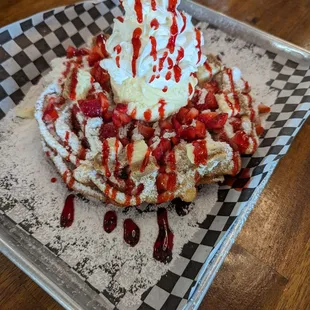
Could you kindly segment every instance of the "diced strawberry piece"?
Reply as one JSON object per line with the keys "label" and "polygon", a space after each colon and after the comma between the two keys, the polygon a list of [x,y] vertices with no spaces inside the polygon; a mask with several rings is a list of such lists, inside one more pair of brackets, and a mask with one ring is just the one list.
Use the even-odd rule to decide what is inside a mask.
{"label": "diced strawberry piece", "polygon": [[269,113],[271,109],[269,109],[271,108],[263,104],[259,104],[258,106],[258,110],[260,114],[267,113]]}
{"label": "diced strawberry piece", "polygon": [[96,46],[98,46],[100,48],[101,56],[105,58],[109,56],[109,54],[106,49],[106,39],[107,39],[104,34],[101,34],[96,37]]}
{"label": "diced strawberry piece", "polygon": [[56,108],[55,110],[55,106],[51,103],[48,103],[45,109],[44,110],[42,118],[45,122],[54,122],[58,118],[58,114]]}
{"label": "diced strawberry piece", "polygon": [[88,55],[89,55],[90,51],[89,49],[85,48],[80,48],[79,51],[79,55],[83,56]]}
{"label": "diced strawberry piece", "polygon": [[163,138],[159,143],[155,149],[154,149],[152,153],[153,155],[159,163],[161,161],[165,153],[171,149],[171,142],[167,139]]}
{"label": "diced strawberry piece", "polygon": [[125,111],[123,107],[120,106],[125,106],[127,112],[127,106],[122,104],[118,104],[114,110],[112,116],[112,120],[115,125],[115,126],[120,127],[129,123],[130,123],[131,119],[131,117],[125,112],[121,112],[124,111]]}
{"label": "diced strawberry piece", "polygon": [[84,100],[78,100],[78,104],[81,110],[85,116],[90,117],[98,117],[102,115],[101,103],[100,99],[89,99],[91,100],[86,99]]}
{"label": "diced strawberry piece", "polygon": [[157,175],[156,182],[157,189],[159,193],[168,191],[172,191],[175,190],[176,186],[176,174],[174,173],[160,173]]}
{"label": "diced strawberry piece", "polygon": [[77,133],[81,130],[81,127],[79,122],[77,118],[77,114],[80,110],[77,104],[75,104],[72,106],[71,113],[71,122],[73,129],[74,132]]}
{"label": "diced strawberry piece", "polygon": [[189,123],[198,116],[199,112],[196,108],[190,108],[190,109],[186,115],[185,118],[185,122],[188,124]]}
{"label": "diced strawberry piece", "polygon": [[195,106],[199,100],[201,93],[202,92],[198,89],[195,89],[194,95],[193,96],[191,100],[191,101]]}
{"label": "diced strawberry piece", "polygon": [[256,132],[258,136],[261,136],[264,132],[264,128],[259,124],[257,124],[256,127]]}
{"label": "diced strawberry piece", "polygon": [[173,127],[172,123],[167,120],[160,120],[159,123],[159,127],[163,130],[172,130],[173,128]]}
{"label": "diced strawberry piece", "polygon": [[218,93],[219,91],[218,83],[214,80],[213,80],[209,82],[208,82],[203,85],[203,88],[207,89],[210,92],[214,93]]}
{"label": "diced strawberry piece", "polygon": [[58,107],[60,107],[66,103],[66,102],[65,98],[61,96],[56,96],[58,97],[50,97],[48,100],[48,102]]}
{"label": "diced strawberry piece", "polygon": [[178,145],[180,141],[180,138],[176,136],[172,137],[170,139],[173,144],[174,145]]}
{"label": "diced strawberry piece", "polygon": [[155,130],[153,128],[146,125],[140,122],[139,122],[137,127],[140,134],[142,134],[145,139],[150,139],[154,134]]}
{"label": "diced strawberry piece", "polygon": [[188,114],[189,110],[187,108],[183,107],[178,111],[178,112],[176,116],[177,120],[182,124],[186,123],[186,115]]}
{"label": "diced strawberry piece", "polygon": [[77,56],[78,50],[78,49],[70,45],[71,46],[68,46],[66,53],[66,57],[69,58],[71,58]]}
{"label": "diced strawberry piece", "polygon": [[174,115],[171,120],[172,120],[172,123],[177,134],[179,134],[182,127],[182,126],[178,120],[177,119],[176,115]]}
{"label": "diced strawberry piece", "polygon": [[101,68],[99,64],[100,63],[96,63],[90,72],[93,77],[97,83],[98,82],[101,85],[102,89],[108,92],[110,91],[110,77],[107,71]]}
{"label": "diced strawberry piece", "polygon": [[197,120],[196,121],[196,127],[195,125],[196,133],[196,138],[198,139],[202,139],[206,137],[206,128],[204,123]]}
{"label": "diced strawberry piece", "polygon": [[110,110],[106,111],[103,115],[103,118],[106,123],[109,122],[113,121],[112,120],[112,113],[113,115],[112,111],[108,111]]}
{"label": "diced strawberry piece", "polygon": [[97,94],[100,100],[101,104],[101,111],[103,115],[108,109],[109,105],[109,101],[106,95],[102,92],[101,92]]}
{"label": "diced strawberry piece", "polygon": [[196,136],[196,131],[194,127],[190,126],[189,127],[183,128],[180,134],[180,137],[185,140],[189,142],[195,140]]}
{"label": "diced strawberry piece", "polygon": [[105,123],[107,124],[102,124],[102,125],[99,132],[99,136],[101,141],[103,141],[105,139],[113,137],[116,137],[118,133],[118,131],[114,124],[112,123]]}
{"label": "diced strawberry piece", "polygon": [[99,53],[96,52],[92,50],[89,55],[87,59],[88,59],[88,63],[90,67],[94,66],[97,62],[101,60],[102,58]]}
{"label": "diced strawberry piece", "polygon": [[235,132],[241,129],[241,119],[236,117],[232,118],[230,121],[231,126],[232,124],[233,130]]}
{"label": "diced strawberry piece", "polygon": [[242,154],[244,154],[248,148],[249,146],[249,138],[244,131],[238,131],[232,138],[230,142],[232,147],[237,150]]}
{"label": "diced strawberry piece", "polygon": [[120,112],[123,113],[127,113],[128,105],[126,104],[120,103],[116,105],[115,109]]}
{"label": "diced strawberry piece", "polygon": [[203,113],[198,116],[197,119],[205,124],[206,128],[210,130],[217,129],[221,129],[225,124],[228,118],[228,114],[226,113],[222,113],[218,114],[215,112],[211,112],[207,113]]}
{"label": "diced strawberry piece", "polygon": [[197,104],[196,107],[199,111],[202,111],[210,109],[213,110],[217,109],[218,107],[217,101],[215,96],[214,93],[213,93],[209,91],[206,96],[203,104]]}

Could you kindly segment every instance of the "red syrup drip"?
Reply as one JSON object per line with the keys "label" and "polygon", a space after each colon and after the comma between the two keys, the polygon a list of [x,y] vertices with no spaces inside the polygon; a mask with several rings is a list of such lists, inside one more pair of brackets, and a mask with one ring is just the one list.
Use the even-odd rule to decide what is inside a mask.
{"label": "red syrup drip", "polygon": [[118,16],[117,19],[118,20],[122,23],[124,22],[124,18],[122,16]]}
{"label": "red syrup drip", "polygon": [[179,51],[178,49],[178,54],[176,60],[178,62],[180,62],[184,57],[184,51],[183,47],[180,47]]}
{"label": "red syrup drip", "polygon": [[130,219],[126,219],[124,222],[123,227],[124,225],[124,239],[126,243],[133,247],[139,242],[140,236],[140,230],[138,226]]}
{"label": "red syrup drip", "polygon": [[176,64],[173,68],[175,80],[177,83],[180,81],[182,75],[182,71],[180,67],[177,65]]}
{"label": "red syrup drip", "polygon": [[156,11],[156,0],[151,0],[151,6],[153,11]]}
{"label": "red syrup drip", "polygon": [[155,37],[151,36],[150,35],[151,46],[152,46],[150,54],[150,56],[152,56],[155,62],[157,59],[157,53],[156,49],[157,43]]}
{"label": "red syrup drip", "polygon": [[199,63],[201,59],[201,53],[202,55],[201,48],[201,36],[200,32],[196,27],[195,29],[196,35],[197,45],[195,46],[198,50],[198,59],[197,63]]}
{"label": "red syrup drip", "polygon": [[150,25],[152,29],[153,27],[155,31],[156,30],[159,28],[159,23],[157,19],[155,17],[151,22]]}
{"label": "red syrup drip", "polygon": [[167,47],[168,48],[170,53],[173,54],[175,49],[176,40],[178,33],[178,28],[176,16],[174,13],[172,20],[172,24],[170,28],[170,37],[168,42]]}
{"label": "red syrup drip", "polygon": [[60,226],[66,228],[71,226],[74,220],[74,200],[75,196],[73,194],[69,194],[71,195],[68,195],[65,201],[64,207],[61,214],[60,221]]}
{"label": "red syrup drip", "polygon": [[139,56],[139,54],[141,46],[141,42],[140,38],[142,33],[142,29],[140,28],[136,28],[133,33],[132,40],[133,49],[132,64],[132,69],[133,77],[137,76],[136,75],[136,63],[137,59]]}
{"label": "red syrup drip", "polygon": [[138,23],[142,23],[143,21],[142,9],[142,5],[141,0],[135,0],[134,8],[136,13]]}
{"label": "red syrup drip", "polygon": [[177,4],[177,0],[169,0],[168,6],[167,9],[169,12],[175,12],[175,11]]}
{"label": "red syrup drip", "polygon": [[212,78],[213,73],[212,75],[212,69],[208,62],[206,61],[204,64],[204,66],[209,73],[210,74],[210,78]]}
{"label": "red syrup drip", "polygon": [[169,226],[167,212],[167,210],[163,208],[159,208],[157,212],[157,221],[159,229],[159,233],[155,243],[154,246],[153,255],[154,259],[155,259],[163,263],[169,263],[172,259],[173,240],[174,236]]}
{"label": "red syrup drip", "polygon": [[57,181],[57,178],[53,177],[52,179],[51,177],[51,182],[54,183]]}
{"label": "red syrup drip", "polygon": [[183,24],[183,25],[180,32],[181,33],[185,30],[186,26],[186,16],[182,13],[184,12],[180,12],[181,16],[182,16]]}
{"label": "red syrup drip", "polygon": [[194,147],[194,152],[193,150],[194,156],[194,161],[197,166],[201,164],[205,164],[207,163],[208,153],[207,154],[206,140],[202,140],[200,141],[196,141],[192,142],[192,144]]}
{"label": "red syrup drip", "polygon": [[105,232],[110,233],[116,228],[117,224],[117,216],[115,212],[113,211],[108,211],[105,215],[104,217],[103,226]]}

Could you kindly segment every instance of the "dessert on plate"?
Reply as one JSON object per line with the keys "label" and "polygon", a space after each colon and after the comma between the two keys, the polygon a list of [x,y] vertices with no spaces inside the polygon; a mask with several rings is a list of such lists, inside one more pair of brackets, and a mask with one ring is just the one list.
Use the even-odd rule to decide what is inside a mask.
{"label": "dessert on plate", "polygon": [[252,96],[250,84],[243,78],[239,69],[226,67],[215,55],[203,55],[202,48],[204,41],[201,32],[193,26],[189,15],[177,10],[178,0],[148,1],[123,0],[125,16],[116,18],[112,36],[101,34],[94,38],[90,46],[80,49],[69,47],[65,58],[54,59],[51,63],[53,80],[37,100],[35,116],[38,122],[44,150],[54,164],[69,188],[86,195],[122,206],[134,206],[143,203],[162,203],[177,198],[189,202],[195,199],[198,185],[221,181],[225,175],[236,175],[241,169],[240,154],[254,154],[258,145],[258,137],[263,131],[259,114],[268,112],[269,108],[257,102]]}

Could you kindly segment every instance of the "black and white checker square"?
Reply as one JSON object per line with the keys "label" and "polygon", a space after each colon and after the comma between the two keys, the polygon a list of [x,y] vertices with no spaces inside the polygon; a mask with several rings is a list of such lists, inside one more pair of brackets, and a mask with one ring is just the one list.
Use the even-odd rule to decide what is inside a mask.
{"label": "black and white checker square", "polygon": [[[230,186],[222,184],[219,189],[217,202],[207,217],[199,226],[199,230],[183,249],[176,262],[157,284],[145,292],[140,305],[131,309],[182,309],[192,294],[200,271],[207,266],[215,253],[215,248],[222,240],[242,210],[246,208],[255,191],[282,156],[286,153],[294,137],[310,113],[310,67],[302,65],[270,52],[266,51],[267,55],[273,60],[272,78],[268,85],[278,91],[278,97],[266,122],[266,130],[261,139],[259,148],[253,156],[243,158],[242,167],[246,173],[242,172]],[[66,7],[57,8],[10,25],[0,30],[0,119],[21,100],[32,84],[36,83],[49,69],[49,63],[53,58],[64,56],[67,46],[72,45],[78,47],[88,42],[89,38],[102,31],[111,32],[114,17],[122,15],[122,10],[111,1],[107,0],[99,3],[86,2]],[[39,221],[33,217],[31,221],[25,221],[25,217],[30,215],[32,210],[11,199],[10,203],[0,206],[2,212],[16,223],[17,227],[24,230],[56,255],[59,253],[56,245],[52,247],[42,233]],[[68,261],[73,271],[113,308],[122,310],[129,308],[121,302],[114,308],[113,297],[107,295],[105,289],[108,284],[101,281],[105,271],[98,267],[89,274],[83,272],[83,266],[88,262],[79,262],[76,255],[71,255]],[[59,259],[65,258],[60,255]]]}

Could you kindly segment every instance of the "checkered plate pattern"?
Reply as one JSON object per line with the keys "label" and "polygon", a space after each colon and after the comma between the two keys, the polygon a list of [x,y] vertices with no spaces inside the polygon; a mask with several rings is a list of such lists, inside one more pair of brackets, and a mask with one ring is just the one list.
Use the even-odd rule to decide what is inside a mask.
{"label": "checkered plate pattern", "polygon": [[[310,68],[294,62],[275,54],[266,51],[267,55],[273,60],[272,77],[268,85],[279,92],[266,123],[266,129],[256,153],[250,157],[243,157],[242,166],[247,172],[245,177],[241,174],[230,186],[224,185],[220,186],[218,194],[218,201],[212,211],[200,226],[199,230],[192,240],[185,245],[176,263],[159,282],[144,293],[141,304],[131,309],[147,310],[180,309],[184,307],[191,296],[198,277],[214,255],[216,246],[222,241],[235,219],[246,208],[255,190],[262,182],[275,165],[286,153],[294,137],[310,114]],[[64,56],[66,48],[70,45],[79,47],[86,43],[91,37],[101,32],[111,32],[114,17],[122,15],[121,9],[112,2],[109,0],[98,3],[87,2],[65,7],[61,7],[44,13],[40,13],[29,18],[0,29],[0,120],[8,111],[19,103],[31,86],[49,71],[49,62],[56,57]],[[108,301],[113,309],[129,309],[121,304],[115,307],[115,299],[103,290],[90,284],[90,279],[84,280],[81,276],[81,281],[85,281],[90,287]],[[1,203],[0,209],[5,215],[6,205]],[[28,226],[19,225],[26,231]],[[55,254],[55,260],[60,259]],[[45,248],[49,244],[43,244]]]}

